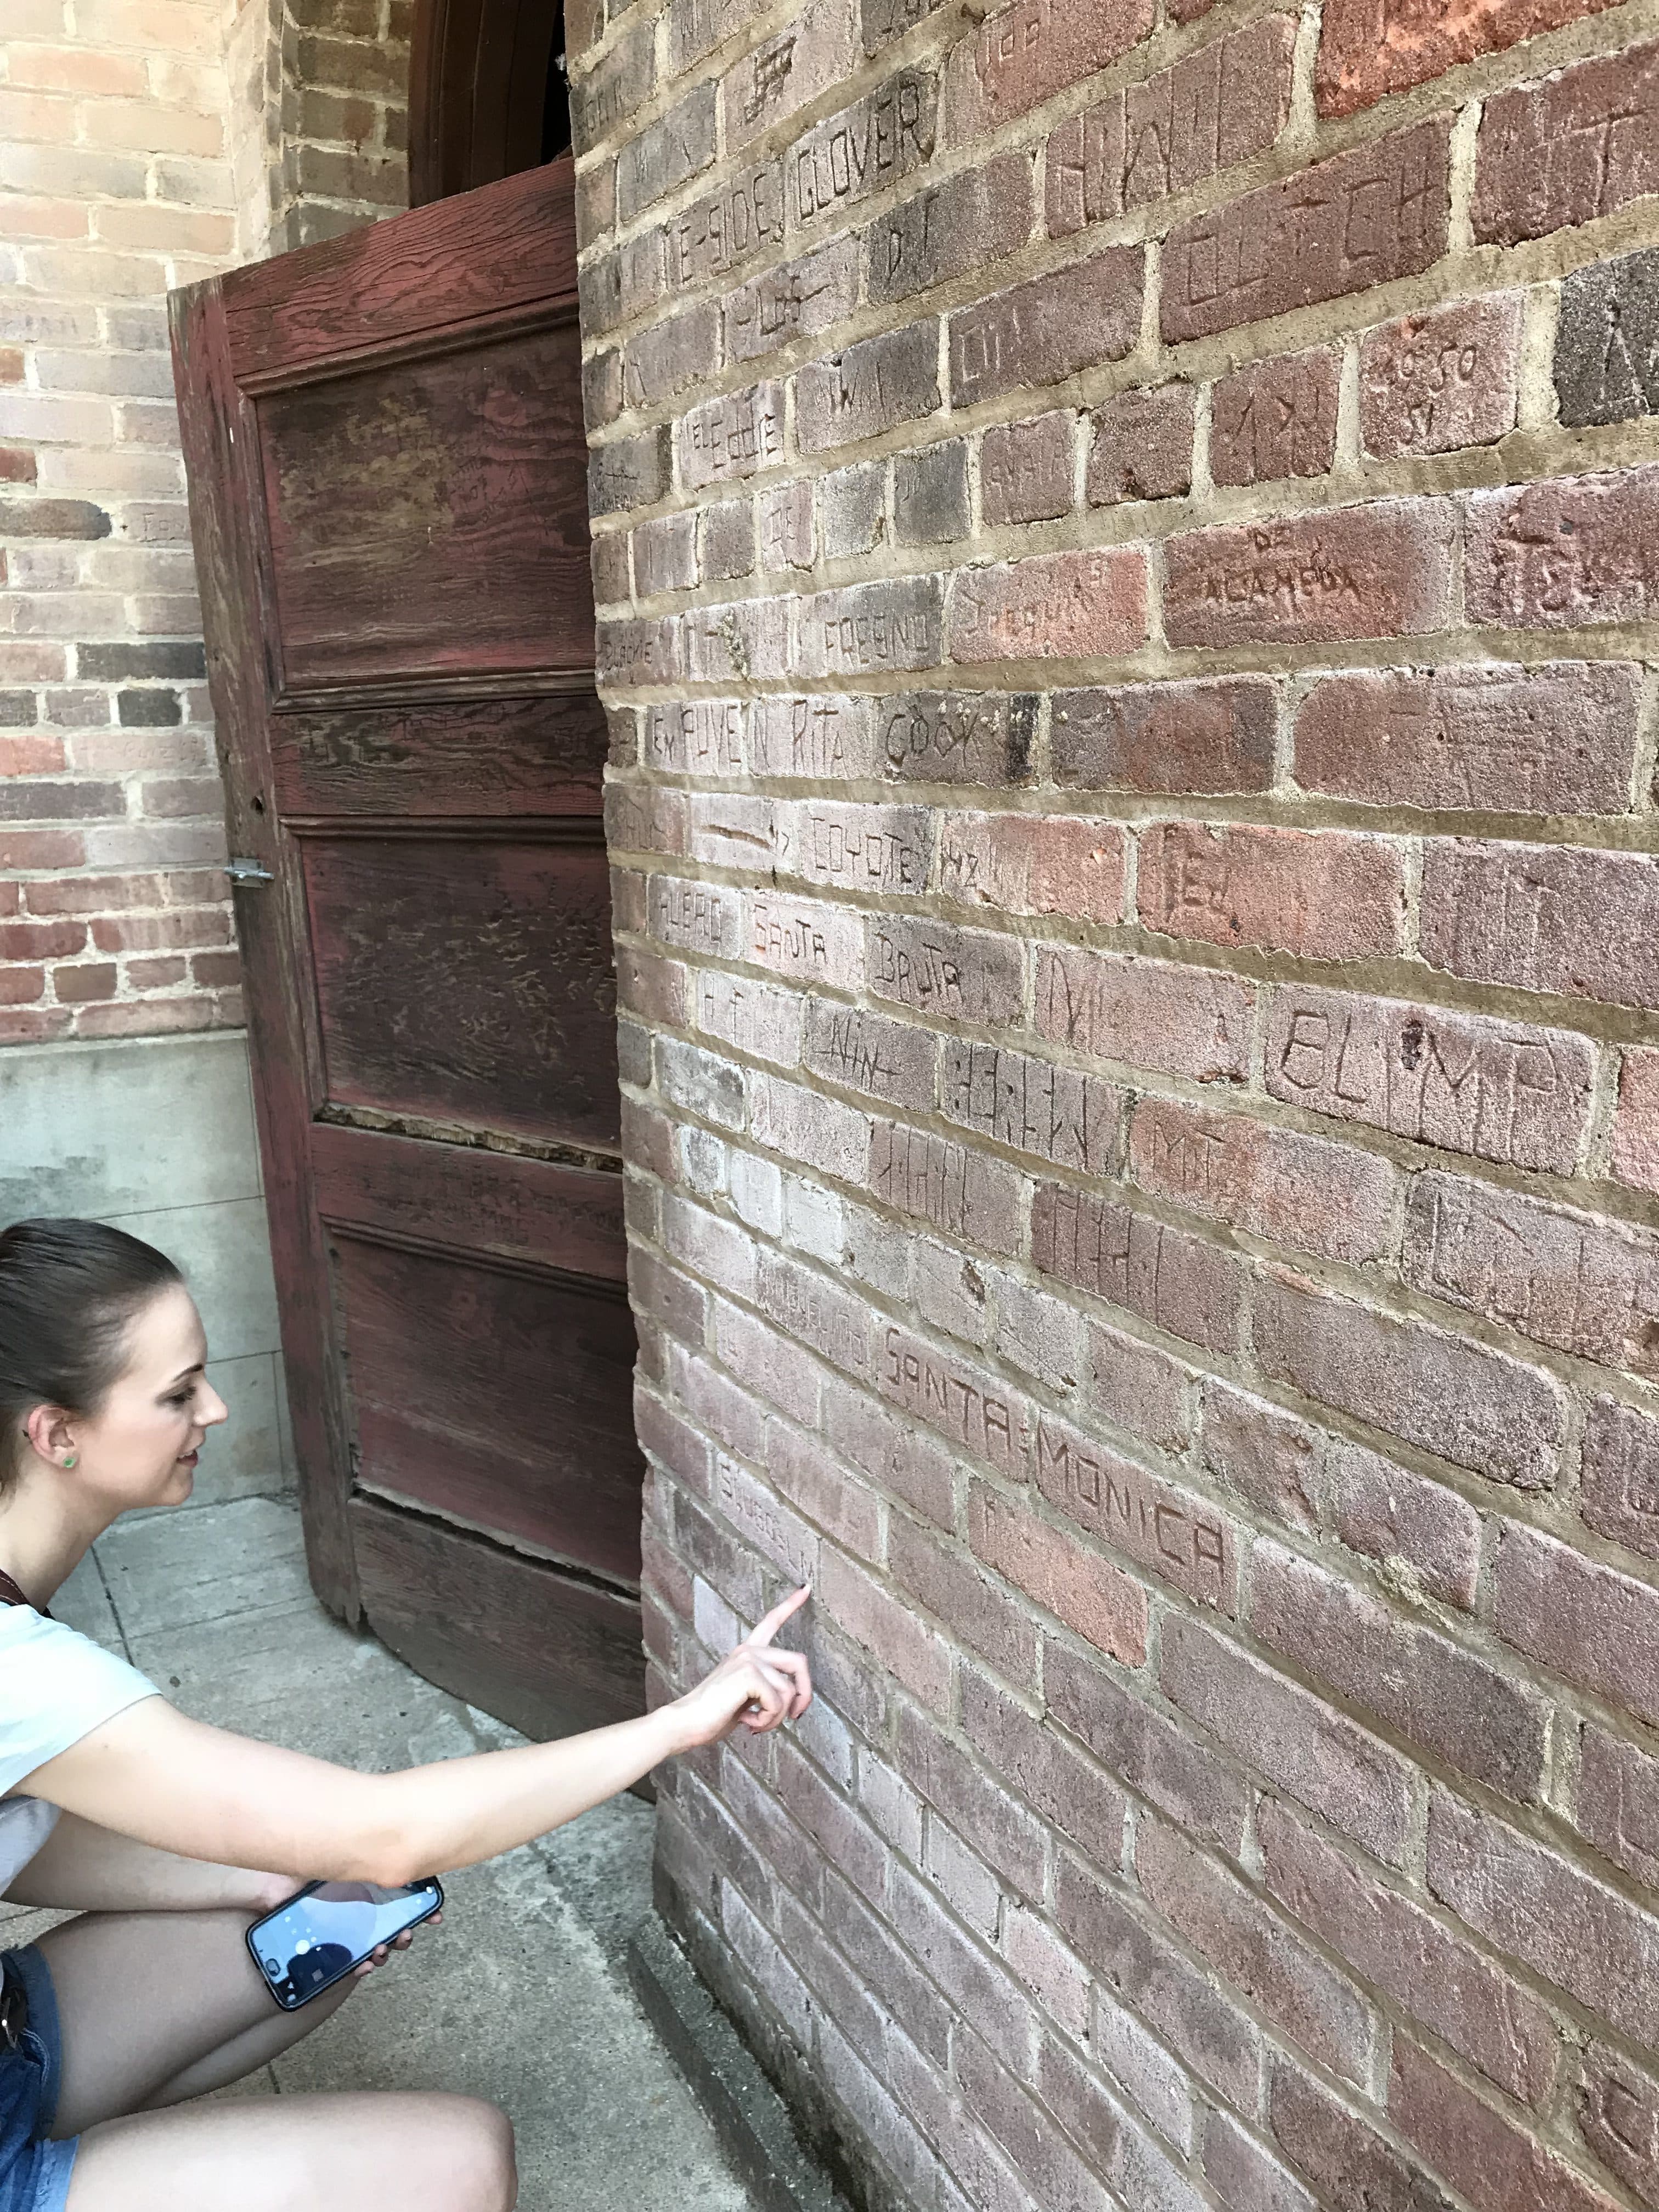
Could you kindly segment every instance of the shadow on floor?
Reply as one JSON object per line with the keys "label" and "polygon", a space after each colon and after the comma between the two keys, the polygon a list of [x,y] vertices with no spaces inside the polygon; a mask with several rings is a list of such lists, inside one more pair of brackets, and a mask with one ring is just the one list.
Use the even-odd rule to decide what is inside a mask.
{"label": "shadow on floor", "polygon": [[[626,1987],[619,1960],[622,1937],[648,1910],[653,1812],[636,1798],[620,1797],[549,1838],[447,1879],[445,1925],[371,1978],[343,2010],[300,2047],[224,2096],[351,2088],[445,2088],[488,2096],[508,2111],[518,2131],[521,2211],[749,2212],[750,2199],[724,2160],[709,2121]],[[375,1641],[345,1631],[316,1604],[305,1576],[298,1513],[289,1498],[258,1497],[137,1516],[111,1529],[58,1597],[57,1615],[130,1658],[185,1711],[219,1725],[367,1770],[385,1770],[506,1746],[523,1739],[412,1674]],[[0,1942],[15,1944],[54,1917],[0,1909]]]}

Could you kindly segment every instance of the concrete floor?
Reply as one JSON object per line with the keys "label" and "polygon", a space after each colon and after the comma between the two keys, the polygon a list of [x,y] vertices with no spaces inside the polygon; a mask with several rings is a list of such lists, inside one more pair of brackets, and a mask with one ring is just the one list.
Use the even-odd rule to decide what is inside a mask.
{"label": "concrete floor", "polygon": [[[474,2092],[503,2106],[518,2131],[521,2211],[746,2212],[751,2200],[724,2160],[709,2121],[628,1990],[616,1961],[621,1936],[648,1910],[653,1814],[640,1800],[624,1796],[537,1844],[448,1880],[446,1922],[376,1974],[343,2010],[296,2050],[224,2096],[331,2089],[426,2087]],[[185,1711],[222,1726],[368,1770],[386,1770],[520,1741],[513,1732],[416,1676],[377,1644],[342,1629],[314,1601],[305,1577],[297,1511],[289,1498],[256,1497],[137,1516],[112,1528],[58,1596],[57,1614],[132,1660]],[[0,1944],[17,1943],[52,1917],[0,1909]]]}

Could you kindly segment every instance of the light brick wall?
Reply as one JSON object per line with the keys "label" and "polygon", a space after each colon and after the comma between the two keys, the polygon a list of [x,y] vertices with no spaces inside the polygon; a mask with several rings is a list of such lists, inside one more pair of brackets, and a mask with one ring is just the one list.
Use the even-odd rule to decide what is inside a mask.
{"label": "light brick wall", "polygon": [[796,1731],[693,1760],[665,1778],[659,1872],[668,1907],[781,2078],[879,2197],[923,2208],[1534,2212],[1659,2204],[1659,878],[1652,793],[1659,571],[1659,9],[1548,0],[1425,11],[1403,1],[1022,1],[992,15],[916,0],[638,0],[574,27],[601,670],[617,732],[611,804],[647,1513],[647,1624],[659,1692],[695,1675],[787,1582],[811,1576],[818,1705]]}
{"label": "light brick wall", "polygon": [[235,1024],[241,1018],[214,751],[166,326],[165,292],[234,263],[358,223],[401,203],[407,50],[401,0],[329,1],[325,8],[209,0],[9,0],[0,30],[0,1042],[154,1033]]}

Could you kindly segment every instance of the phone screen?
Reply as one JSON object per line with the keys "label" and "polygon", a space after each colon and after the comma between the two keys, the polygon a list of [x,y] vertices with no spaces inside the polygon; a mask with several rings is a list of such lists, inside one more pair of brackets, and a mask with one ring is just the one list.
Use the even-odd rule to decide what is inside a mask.
{"label": "phone screen", "polygon": [[435,1880],[400,1887],[387,1887],[364,1881],[326,1881],[313,1884],[248,1929],[248,1944],[255,1960],[280,2003],[290,2008],[331,1984],[383,1944],[441,1907],[443,1893]]}

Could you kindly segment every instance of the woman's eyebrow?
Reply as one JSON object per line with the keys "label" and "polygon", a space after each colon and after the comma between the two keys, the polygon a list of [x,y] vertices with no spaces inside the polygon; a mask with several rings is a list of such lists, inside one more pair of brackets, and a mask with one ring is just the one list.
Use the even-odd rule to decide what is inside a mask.
{"label": "woman's eyebrow", "polygon": [[204,1371],[204,1361],[198,1361],[174,1376],[166,1388],[171,1389],[189,1376]]}

